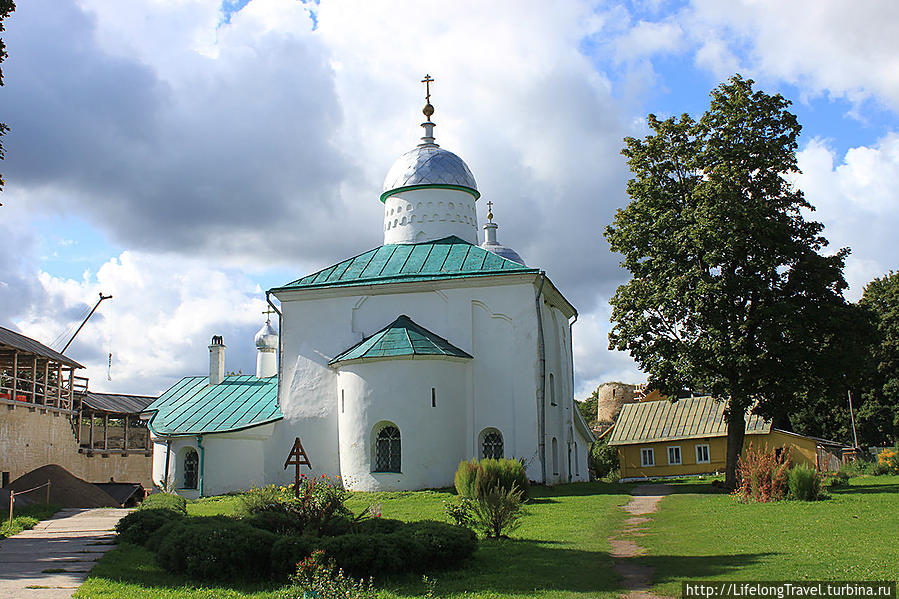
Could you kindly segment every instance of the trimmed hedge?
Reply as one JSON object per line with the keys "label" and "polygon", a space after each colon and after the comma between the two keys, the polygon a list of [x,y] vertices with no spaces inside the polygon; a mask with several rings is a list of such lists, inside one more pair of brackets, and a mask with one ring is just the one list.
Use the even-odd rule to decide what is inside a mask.
{"label": "trimmed hedge", "polygon": [[120,520],[115,527],[118,541],[135,544],[144,545],[151,540],[158,537],[158,531],[168,523],[181,520],[185,517],[179,512],[169,509],[140,509],[129,514]]}
{"label": "trimmed hedge", "polygon": [[271,572],[271,550],[277,538],[273,533],[256,528],[238,520],[228,519],[198,518],[183,521],[180,525],[173,526],[161,541],[157,553],[157,560],[160,566],[171,572],[183,574],[196,578],[209,580],[222,579],[240,580],[266,578]]}
{"label": "trimmed hedge", "polygon": [[317,537],[307,536],[286,535],[278,538],[271,548],[271,563],[273,574],[283,579],[295,574],[297,569],[297,564],[309,556],[316,547],[318,541]]}
{"label": "trimmed hedge", "polygon": [[187,503],[186,499],[175,494],[165,493],[154,493],[145,498],[139,506],[139,510],[158,509],[168,509],[179,513],[183,515],[187,515]]}

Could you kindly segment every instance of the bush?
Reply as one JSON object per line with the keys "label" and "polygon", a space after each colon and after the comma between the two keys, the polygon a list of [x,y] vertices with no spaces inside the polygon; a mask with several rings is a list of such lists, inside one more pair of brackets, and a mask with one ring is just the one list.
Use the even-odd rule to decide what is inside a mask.
{"label": "bush", "polygon": [[[272,485],[264,487],[255,488],[241,496],[241,512],[249,517],[266,511],[285,514],[293,521],[292,529],[318,535],[329,526],[331,520],[336,518],[345,519],[352,515],[344,505],[350,494],[338,484],[323,475],[316,478],[302,478],[299,497],[296,497],[292,487],[284,486],[280,487]],[[274,516],[269,523],[274,524]]]}
{"label": "bush", "polygon": [[755,448],[751,442],[745,455],[739,458],[737,466],[737,477],[740,483],[734,494],[742,501],[769,502],[782,499],[787,493],[790,462],[786,451],[768,450],[767,445],[764,449]]}
{"label": "bush", "polygon": [[271,551],[271,563],[273,573],[277,576],[285,578],[295,573],[298,564],[310,555],[313,551],[317,542],[316,537],[289,535],[280,537],[273,545]]}
{"label": "bush", "polygon": [[824,485],[828,488],[845,488],[849,486],[848,480],[849,482],[850,475],[842,469],[835,473],[830,477],[826,479]]}
{"label": "bush", "polygon": [[878,470],[877,474],[899,474],[899,448],[889,448],[880,452],[877,457],[877,464],[876,469]]}
{"label": "bush", "polygon": [[471,503],[475,524],[488,538],[495,538],[504,537],[517,528],[523,515],[523,494],[517,489],[506,489],[496,484],[492,489],[479,493],[478,498]]}
{"label": "bush", "polygon": [[180,512],[167,508],[159,508],[157,509],[140,509],[129,514],[120,520],[115,527],[118,541],[141,545],[145,545],[156,536],[158,532],[165,524],[185,518]]}
{"label": "bush", "polygon": [[302,533],[302,529],[297,521],[287,513],[278,511],[260,511],[241,520],[256,528],[278,534]]}
{"label": "bush", "polygon": [[159,545],[157,560],[160,566],[169,571],[200,579],[228,579],[241,580],[267,578],[270,572],[270,560],[272,547],[277,537],[272,533],[255,528],[244,522],[226,518],[199,518],[186,520],[171,528]]}
{"label": "bush", "polygon": [[870,468],[870,473],[873,475],[878,476],[890,474],[891,468],[889,464],[884,462],[879,461],[872,464]]}
{"label": "bush", "polygon": [[353,532],[363,534],[390,534],[397,531],[405,525],[403,521],[387,518],[371,518],[354,523]]}
{"label": "bush", "polygon": [[525,500],[528,495],[529,482],[523,465],[519,460],[503,459],[483,459],[478,464],[475,480],[475,489],[478,497],[498,486],[503,489],[509,491],[515,490],[519,491]]}
{"label": "bush", "polygon": [[458,495],[462,497],[473,498],[476,496],[476,478],[478,470],[478,461],[473,459],[469,461],[461,461],[454,478],[454,485]]}
{"label": "bush", "polygon": [[477,547],[477,538],[471,530],[434,521],[419,521],[406,524],[401,533],[407,535],[424,549],[421,559],[422,569],[438,569],[456,566],[473,553]]}
{"label": "bush", "polygon": [[160,509],[165,509],[177,512],[185,516],[187,512],[187,503],[186,499],[175,494],[167,493],[154,493],[145,498],[139,506],[139,510]]}
{"label": "bush", "polygon": [[618,471],[620,466],[617,449],[613,446],[609,446],[605,439],[601,439],[592,445],[589,458],[589,468],[595,478],[602,479],[609,477]]}
{"label": "bush", "polygon": [[290,587],[281,591],[277,596],[280,599],[305,599],[310,596],[326,599],[373,599],[378,596],[373,587],[371,578],[366,582],[362,580],[357,580],[345,575],[342,569],[338,568],[334,560],[330,558],[321,550],[317,550],[298,565]]}
{"label": "bush", "polygon": [[818,473],[814,469],[802,464],[793,468],[790,472],[788,478],[789,493],[792,498],[804,501],[814,501],[818,499],[820,494],[820,479]]}

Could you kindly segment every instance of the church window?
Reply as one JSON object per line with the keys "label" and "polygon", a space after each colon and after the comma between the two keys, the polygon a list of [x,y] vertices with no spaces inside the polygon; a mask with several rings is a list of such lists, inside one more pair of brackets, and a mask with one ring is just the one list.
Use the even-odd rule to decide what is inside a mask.
{"label": "church window", "polygon": [[341,413],[345,413],[345,390],[341,390]]}
{"label": "church window", "polygon": [[400,222],[401,225],[406,225],[407,219],[405,216],[403,216]]}
{"label": "church window", "polygon": [[551,372],[549,376],[550,398],[550,402],[552,406],[557,406],[555,387],[554,376]]}
{"label": "church window", "polygon": [[455,207],[454,203],[452,202],[451,201],[448,205],[449,208],[452,209]]}
{"label": "church window", "polygon": [[198,485],[198,470],[199,460],[197,452],[194,449],[190,448],[185,452],[183,467],[183,489],[196,489]]}
{"label": "church window", "polygon": [[394,425],[388,425],[381,429],[377,434],[375,445],[375,472],[401,472],[401,439],[399,430]]}
{"label": "church window", "polygon": [[409,204],[406,206],[406,210],[408,211],[412,210],[412,206],[413,205]]}
{"label": "church window", "polygon": [[496,459],[502,459],[504,455],[503,436],[497,429],[485,429],[481,434],[481,458]]}
{"label": "church window", "polygon": [[431,392],[431,401],[432,407],[436,408],[436,389],[432,387]]}
{"label": "church window", "polygon": [[551,443],[552,447],[552,457],[553,475],[559,475],[559,463],[558,444],[557,440],[554,436]]}
{"label": "church window", "polygon": [[574,459],[575,471],[575,475],[579,476],[579,461],[577,444],[576,441],[573,445],[574,451]]}

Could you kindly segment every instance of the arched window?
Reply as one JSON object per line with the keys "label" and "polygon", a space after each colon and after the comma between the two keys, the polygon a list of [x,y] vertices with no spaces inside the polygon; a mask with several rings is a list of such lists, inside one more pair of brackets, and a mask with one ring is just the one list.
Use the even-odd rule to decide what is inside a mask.
{"label": "arched window", "polygon": [[550,398],[550,403],[552,407],[557,405],[555,389],[554,375],[551,372],[549,376]]}
{"label": "arched window", "polygon": [[190,448],[184,453],[183,468],[183,489],[196,489],[198,485],[198,468],[199,460],[197,452],[194,449]]}
{"label": "arched window", "polygon": [[558,476],[559,472],[559,465],[558,444],[557,439],[553,436],[551,446],[552,444],[552,458],[553,474]]}
{"label": "arched window", "polygon": [[489,428],[483,430],[480,436],[481,440],[480,446],[481,450],[481,458],[500,459],[504,458],[504,447],[502,434],[497,429]]}
{"label": "arched window", "polygon": [[380,429],[377,434],[375,441],[375,465],[374,472],[401,472],[401,440],[400,433],[397,427],[393,425],[387,425]]}
{"label": "arched window", "polygon": [[579,466],[578,447],[576,442],[573,444],[574,454],[575,475],[579,476]]}

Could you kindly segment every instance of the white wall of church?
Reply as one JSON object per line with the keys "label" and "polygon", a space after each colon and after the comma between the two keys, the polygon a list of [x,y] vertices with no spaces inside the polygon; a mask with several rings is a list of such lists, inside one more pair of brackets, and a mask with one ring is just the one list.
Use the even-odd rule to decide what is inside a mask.
{"label": "white wall of church", "polygon": [[[433,488],[452,486],[454,473],[465,451],[466,441],[463,434],[471,373],[470,360],[439,358],[404,358],[349,364],[340,367],[338,378],[338,398],[341,474],[347,488],[364,491]],[[384,426],[394,426],[400,431],[401,461],[399,472],[376,472],[376,436]]]}
{"label": "white wall of church", "polygon": [[459,190],[432,188],[401,192],[387,198],[385,202],[384,231],[384,243],[414,243],[431,240],[435,240],[453,235],[478,246],[477,224],[477,215],[475,207],[475,198],[470,194]]}
{"label": "white wall of church", "polygon": [[[536,481],[541,477],[537,440],[537,398],[538,368],[533,274],[526,278],[507,276],[502,279],[514,283],[398,293],[395,286],[379,285],[372,295],[333,296],[291,300],[288,294],[281,298],[282,375],[279,382],[284,420],[279,426],[292,444],[294,434],[301,437],[317,474],[340,474],[340,461],[334,440],[338,434],[338,384],[336,371],[327,365],[329,360],[404,314],[474,356],[462,403],[464,421],[456,431],[464,446],[446,461],[456,464],[461,460],[479,456],[479,437],[484,428],[497,428],[503,435],[505,457],[525,459],[529,476]],[[404,378],[428,389],[427,376],[418,376],[419,361],[414,359]],[[418,455],[424,448],[411,440],[402,447],[404,455]]]}

